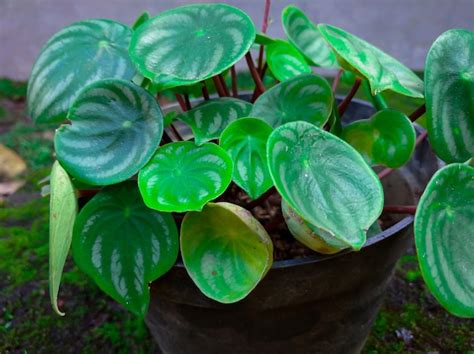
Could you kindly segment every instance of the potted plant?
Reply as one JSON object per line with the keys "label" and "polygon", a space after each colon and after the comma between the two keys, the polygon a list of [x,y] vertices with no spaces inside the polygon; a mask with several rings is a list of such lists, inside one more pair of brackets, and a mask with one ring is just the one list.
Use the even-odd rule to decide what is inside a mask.
{"label": "potted plant", "polygon": [[[430,291],[447,311],[462,317],[474,317],[473,245],[474,213],[474,106],[474,33],[464,30],[448,30],[433,43],[426,60],[425,82],[395,59],[365,41],[337,27],[313,23],[299,8],[288,6],[281,15],[287,41],[266,36],[270,1],[266,1],[262,32],[257,32],[248,14],[227,4],[193,4],[165,11],[151,18],[145,12],[132,27],[110,20],[85,20],[62,29],[45,44],[33,68],[28,85],[28,111],[37,124],[62,124],[55,134],[56,161],[50,177],[50,292],[53,309],[60,315],[57,300],[62,270],[71,245],[74,261],[101,289],[133,313],[145,319],[165,352],[357,352],[363,345],[396,262],[411,243],[410,227],[414,219],[414,236],[422,274]],[[425,100],[419,109],[408,115],[387,106],[384,92]],[[256,87],[248,94],[240,95],[235,64],[244,58]],[[339,70],[331,88],[325,78],[313,72],[316,66]],[[163,112],[155,96],[175,95],[181,111],[166,106]],[[334,96],[339,80],[352,81],[352,88],[342,100]],[[352,99],[361,85],[373,107]],[[438,166],[425,137],[445,165],[425,185]],[[427,131],[413,124],[426,111]],[[259,50],[256,63],[251,50]]]}

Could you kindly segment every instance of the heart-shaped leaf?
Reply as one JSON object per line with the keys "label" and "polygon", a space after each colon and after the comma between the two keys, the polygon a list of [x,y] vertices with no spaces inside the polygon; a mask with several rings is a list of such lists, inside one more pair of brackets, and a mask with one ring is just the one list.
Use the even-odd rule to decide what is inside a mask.
{"label": "heart-shaped leaf", "polygon": [[233,181],[239,186],[253,199],[257,198],[271,187],[273,183],[269,173],[266,154],[266,145],[268,138],[272,131],[272,128],[262,120],[254,118],[242,118],[230,124],[223,132],[220,138],[220,145],[231,157],[234,163]]}
{"label": "heart-shaped leaf", "polygon": [[359,120],[352,123],[343,128],[341,137],[359,151],[368,163],[373,165],[380,164],[392,168],[396,168],[400,167],[409,161],[415,148],[416,133],[412,124],[408,117],[399,111],[387,109],[378,112],[369,119]]}
{"label": "heart-shaped leaf", "polygon": [[139,187],[144,200],[147,206],[157,210],[171,212],[198,211],[202,209],[205,204],[221,195],[231,183],[233,167],[232,160],[226,152],[216,144],[208,143],[198,146],[192,142],[173,142],[160,147],[150,161],[139,173]]}
{"label": "heart-shaped leaf", "polygon": [[92,83],[82,90],[70,109],[68,118],[72,121],[72,125],[64,125],[57,130],[55,138],[55,147],[58,159],[67,171],[81,181],[94,185],[105,185],[112,184],[126,180],[138,172],[149,160],[158,146],[162,136],[163,128],[163,117],[161,111],[154,98],[146,91],[130,82],[116,79],[106,79]]}
{"label": "heart-shaped leaf", "polygon": [[[346,243],[342,242],[328,233],[303,220],[283,199],[281,204],[282,208],[282,212],[286,223],[290,232],[297,240],[311,249],[317,252],[325,254],[334,254],[348,247]],[[371,225],[367,231],[367,238],[373,237],[382,231],[380,226],[377,221]]]}
{"label": "heart-shaped leaf", "polygon": [[145,206],[138,190],[135,182],[128,181],[123,183],[105,188],[90,200],[80,212],[76,219],[72,247],[74,260],[78,267],[92,278],[102,290],[138,316],[144,317],[147,311],[149,300],[149,283],[164,274],[173,266],[177,258],[179,245],[177,228],[172,215],[151,210]]}
{"label": "heart-shaped leaf", "polygon": [[447,166],[436,173],[429,183],[418,204],[414,228],[416,246],[421,272],[428,287],[432,293],[444,308],[454,315],[462,317],[474,317],[474,256],[473,252],[474,246],[474,168],[468,165],[455,163]]}
{"label": "heart-shaped leaf", "polygon": [[275,77],[280,81],[285,81],[299,75],[304,74],[311,73],[312,71],[302,54],[294,47],[290,43],[280,40],[275,40],[274,42],[266,46],[266,55],[268,66]]}
{"label": "heart-shaped leaf", "polygon": [[196,144],[200,145],[210,140],[217,139],[228,124],[239,118],[248,116],[252,108],[251,104],[242,100],[234,98],[220,98],[206,101],[186,112],[180,114],[177,118],[190,126],[193,132]]}
{"label": "heart-shaped leaf", "polygon": [[234,303],[247,296],[263,278],[271,267],[273,260],[273,246],[270,238],[261,224],[246,210],[236,205],[228,203],[210,203],[200,212],[188,212],[184,218],[181,227],[181,252],[186,269],[192,279],[205,296],[223,303]]}
{"label": "heart-shaped leaf", "polygon": [[237,8],[224,4],[192,4],[165,11],[147,21],[134,32],[130,46],[130,54],[132,59],[141,73],[155,82],[160,82],[162,76],[179,80],[184,80],[191,84],[216,75],[229,68],[244,56],[251,46],[255,38],[256,33],[254,25],[249,16]]}
{"label": "heart-shaped leaf", "polygon": [[333,68],[338,67],[336,56],[330,47],[321,35],[316,26],[299,8],[293,5],[288,5],[282,12],[281,20],[284,31],[290,42],[303,53],[307,60],[313,65],[329,68]]}
{"label": "heart-shaped leaf", "polygon": [[390,90],[406,96],[412,97],[423,98],[423,81],[414,73],[400,62],[369,43],[337,27],[324,24],[318,24],[319,31],[336,53],[342,67],[368,79],[370,84],[373,96],[385,90]]}
{"label": "heart-shaped leaf", "polygon": [[108,20],[89,20],[76,23],[61,30],[46,43],[34,65],[29,79],[27,97],[29,114],[36,123],[53,123],[65,120],[70,105],[84,86],[94,81],[106,78],[113,78],[132,79],[135,73],[135,68],[128,55],[128,48],[132,32],[128,27],[120,23]]}
{"label": "heart-shaped leaf", "polygon": [[251,112],[249,116],[259,118],[265,121],[274,128],[286,123],[296,121],[306,121],[321,127],[327,122],[332,112],[334,100],[332,89],[324,78],[313,74],[306,74],[288,80],[276,85],[261,95],[255,102]]}
{"label": "heart-shaped leaf", "polygon": [[267,153],[271,176],[278,191],[282,197],[304,220],[355,249],[360,249],[365,242],[367,229],[376,221],[382,210],[383,204],[383,189],[377,176],[364,160],[361,155],[348,144],[335,136],[309,123],[300,121],[286,124],[278,128],[270,135],[267,145]]}
{"label": "heart-shaped leaf", "polygon": [[433,44],[427,56],[425,76],[426,84],[425,89],[427,113],[427,127],[431,144],[439,157],[447,162],[463,162],[474,156],[474,32],[458,29],[446,31]]}
{"label": "heart-shaped leaf", "polygon": [[50,220],[49,243],[49,288],[51,303],[55,312],[63,317],[64,313],[59,310],[57,300],[64,265],[70,248],[72,237],[73,227],[77,212],[77,201],[74,187],[71,180],[66,172],[57,161],[53,164],[50,181]]}

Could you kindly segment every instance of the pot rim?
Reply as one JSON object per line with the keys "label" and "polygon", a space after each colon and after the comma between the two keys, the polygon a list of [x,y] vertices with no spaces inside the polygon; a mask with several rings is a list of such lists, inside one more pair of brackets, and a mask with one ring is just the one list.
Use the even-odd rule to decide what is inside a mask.
{"label": "pot rim", "polygon": [[[346,255],[355,252],[360,252],[366,248],[384,240],[411,226],[414,220],[414,216],[409,215],[393,225],[372,237],[368,238],[366,242],[360,250],[356,251],[352,249],[346,249],[334,254],[322,254],[315,251],[313,255],[298,258],[275,261],[273,263],[271,269],[276,269],[293,267],[326,261]],[[162,110],[165,111],[175,108],[179,108],[179,103],[171,103],[163,107]],[[369,102],[355,98],[351,102],[363,105],[369,105]],[[184,264],[180,258],[174,265],[173,268],[184,268]],[[249,91],[243,91],[239,96],[251,95],[253,93]],[[198,103],[203,100],[195,99],[191,103]],[[210,99],[219,97],[216,95],[212,95]],[[337,99],[341,99],[338,94]]]}

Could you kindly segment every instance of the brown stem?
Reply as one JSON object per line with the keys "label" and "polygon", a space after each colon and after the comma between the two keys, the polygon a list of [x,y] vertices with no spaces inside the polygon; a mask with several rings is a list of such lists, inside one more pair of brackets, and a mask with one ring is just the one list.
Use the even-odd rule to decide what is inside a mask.
{"label": "brown stem", "polygon": [[424,104],[417,109],[411,114],[410,113],[409,119],[413,122],[414,122],[426,112],[426,105]]}
{"label": "brown stem", "polygon": [[276,188],[274,187],[272,187],[258,198],[250,202],[246,205],[247,209],[252,209],[257,206],[258,206],[276,192]]}
{"label": "brown stem", "polygon": [[186,103],[182,96],[180,94],[176,93],[175,96],[179,104],[182,111],[185,112],[187,111]]}
{"label": "brown stem", "polygon": [[173,133],[178,141],[182,141],[184,140],[179,133],[173,124],[170,124],[169,126],[173,132]]}
{"label": "brown stem", "polygon": [[342,116],[346,110],[351,101],[357,92],[361,84],[361,78],[356,78],[355,82],[350,91],[341,103],[339,104],[338,109],[339,116],[342,117]]}
{"label": "brown stem", "polygon": [[192,107],[190,101],[189,94],[184,94],[185,105],[187,110],[191,110]]}
{"label": "brown stem", "polygon": [[206,82],[205,81],[201,81],[202,87],[202,93],[204,100],[209,100],[210,98],[209,93]]}
{"label": "brown stem", "polygon": [[417,207],[412,205],[412,206],[391,205],[390,205],[387,205],[383,207],[383,212],[386,213],[408,214],[414,215],[416,212]]}
{"label": "brown stem", "polygon": [[[257,88],[256,86],[255,88],[252,95],[251,100],[252,103],[255,102],[255,101],[259,96],[261,94]],[[266,71],[268,67],[268,65],[266,61],[265,63],[260,76],[263,83],[263,79],[265,75]]]}
{"label": "brown stem", "polygon": [[230,96],[227,86],[223,77],[222,74],[219,74],[218,76],[224,91],[225,95],[226,96]]}
{"label": "brown stem", "polygon": [[231,75],[232,85],[231,83],[232,91],[232,95],[233,97],[237,97],[239,96],[238,91],[238,86],[236,70],[235,65],[231,67]]}
{"label": "brown stem", "polygon": [[256,69],[254,63],[250,50],[245,56],[248,67],[252,77],[255,83],[256,87],[260,94],[264,92],[265,92],[265,88],[263,84],[259,74]]}
{"label": "brown stem", "polygon": [[222,88],[222,84],[218,76],[213,76],[212,78],[217,92],[220,98],[221,97],[225,97],[226,96],[223,86]]}
{"label": "brown stem", "polygon": [[[383,169],[378,175],[379,179],[381,179],[389,175],[397,169],[388,168]],[[427,136],[428,134],[427,130],[424,130],[417,138],[415,142],[415,147],[419,145]]]}
{"label": "brown stem", "polygon": [[[267,33],[269,14],[270,10],[271,2],[270,0],[265,0],[265,4],[263,17],[262,26],[262,33]],[[258,65],[257,70],[260,75],[262,74],[263,66],[264,44],[260,45],[258,60]]]}
{"label": "brown stem", "polygon": [[343,72],[343,69],[340,69],[337,73],[333,81],[332,86],[332,91],[335,93],[337,89],[341,77]]}

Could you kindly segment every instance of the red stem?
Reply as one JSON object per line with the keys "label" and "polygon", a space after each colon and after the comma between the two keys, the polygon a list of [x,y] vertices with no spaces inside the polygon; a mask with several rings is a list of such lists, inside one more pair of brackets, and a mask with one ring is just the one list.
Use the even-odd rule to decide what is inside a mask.
{"label": "red stem", "polygon": [[217,92],[220,98],[221,97],[225,97],[226,96],[223,86],[222,88],[222,84],[218,76],[213,76],[212,78]]}
{"label": "red stem", "polygon": [[357,92],[361,84],[361,78],[356,78],[355,82],[350,91],[341,103],[339,104],[338,109],[339,116],[342,117],[342,116],[346,110],[350,103],[353,98]]}
{"label": "red stem", "polygon": [[[269,0],[265,0],[264,15],[263,14],[262,28],[262,32],[265,33],[267,32],[269,15],[271,5],[271,1]],[[258,72],[261,76],[262,73],[263,65],[263,63],[264,45],[260,45],[258,60]]]}
{"label": "red stem", "polygon": [[225,93],[225,96],[230,96],[227,86],[223,77],[222,74],[219,74],[218,76],[222,86]]}
{"label": "red stem", "polygon": [[238,86],[236,70],[235,65],[231,67],[231,75],[232,85],[231,83],[232,91],[232,96],[234,97],[238,97]]}
{"label": "red stem", "polygon": [[[251,100],[252,104],[257,99],[260,94],[259,90],[255,87],[255,88],[252,95]],[[266,71],[268,67],[268,65],[266,61],[263,67],[260,75],[262,82],[265,75]]]}
{"label": "red stem", "polygon": [[190,99],[188,94],[184,94],[185,105],[187,110],[191,110],[192,106],[191,107]]}
{"label": "red stem", "polygon": [[410,113],[409,119],[413,122],[414,122],[426,112],[426,105],[424,104],[417,109],[411,114]]}
{"label": "red stem", "polygon": [[186,103],[182,96],[180,94],[176,93],[175,96],[183,112],[186,112],[187,110]]}
{"label": "red stem", "polygon": [[417,207],[415,206],[410,206],[392,205],[387,205],[383,207],[383,212],[386,213],[408,214],[414,215],[416,212]]}
{"label": "red stem", "polygon": [[340,81],[341,75],[342,77],[343,69],[340,69],[337,73],[333,81],[332,86],[332,91],[335,93],[337,89],[337,87]]}
{"label": "red stem", "polygon": [[208,100],[210,99],[209,94],[209,93],[206,82],[205,81],[201,81],[202,85],[202,93],[204,100]]}
{"label": "red stem", "polygon": [[263,84],[259,74],[256,69],[254,63],[250,50],[245,56],[248,67],[252,77],[255,83],[256,87],[260,94],[264,92],[265,92],[265,88]]}
{"label": "red stem", "polygon": [[101,189],[84,189],[82,190],[77,190],[77,194],[78,198],[87,197],[92,197],[96,195],[100,190]]}

